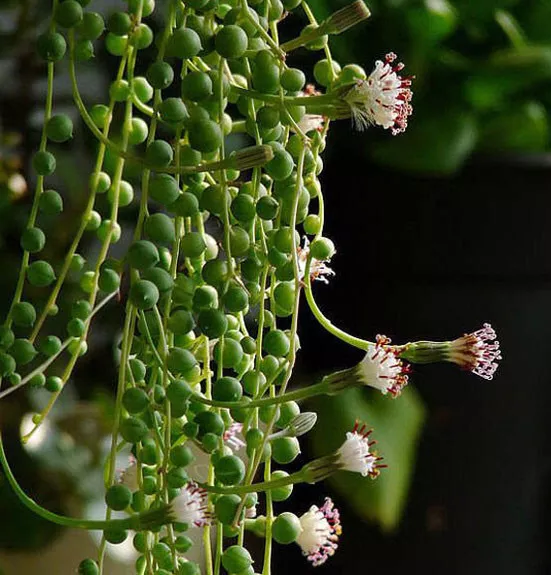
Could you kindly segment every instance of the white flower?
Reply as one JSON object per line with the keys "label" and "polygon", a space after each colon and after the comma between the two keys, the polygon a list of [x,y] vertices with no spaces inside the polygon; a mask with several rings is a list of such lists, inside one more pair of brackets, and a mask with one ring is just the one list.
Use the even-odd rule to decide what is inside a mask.
{"label": "white flower", "polygon": [[371,125],[375,124],[391,130],[393,135],[404,132],[407,127],[407,118],[413,111],[410,102],[412,97],[411,84],[411,78],[403,78],[398,74],[405,66],[401,63],[394,64],[396,57],[395,53],[390,53],[385,56],[385,61],[376,61],[374,70],[367,79],[359,79],[356,83],[343,97],[344,101],[350,106],[352,117],[357,129],[362,130]]}
{"label": "white flower", "polygon": [[139,489],[138,478],[138,465],[135,457],[130,453],[129,460],[129,464],[119,475],[119,482],[129,488],[133,493]]}
{"label": "white flower", "polygon": [[339,536],[342,532],[340,521],[339,513],[330,498],[326,498],[324,505],[320,508],[314,505],[304,514],[300,518],[302,530],[296,541],[301,548],[303,553],[312,564],[314,566],[318,566],[324,563],[327,559],[335,553]]}
{"label": "white flower", "polygon": [[496,333],[490,324],[485,323],[482,328],[474,332],[467,334],[451,342],[449,354],[449,361],[455,363],[481,377],[487,380],[493,379],[494,374],[498,366],[497,361],[502,359],[499,343],[496,339]]}
{"label": "white flower", "polygon": [[356,422],[352,432],[347,432],[345,441],[337,452],[338,459],[337,464],[340,469],[360,473],[363,477],[368,475],[372,478],[376,478],[380,473],[379,469],[385,466],[377,464],[382,458],[370,452],[370,447],[376,442],[367,440],[372,431],[367,429],[367,427]]}
{"label": "white flower", "polygon": [[207,509],[207,492],[192,482],[189,482],[181,491],[181,492],[171,503],[171,507],[176,521],[189,524],[189,526],[202,527],[206,525],[210,522],[210,515]]}
{"label": "white flower", "polygon": [[[321,114],[305,113],[297,124],[300,129],[305,133],[312,131],[322,131],[324,126],[325,118]],[[320,94],[312,83],[305,86],[304,91],[300,91],[297,95],[301,97],[315,96]]]}
{"label": "white flower", "polygon": [[300,129],[305,133],[312,131],[321,131],[323,128],[325,118],[322,115],[306,113],[300,120],[297,124]]}
{"label": "white flower", "polygon": [[256,504],[252,506],[245,509],[245,518],[250,519],[256,518],[257,514],[257,508]]}
{"label": "white flower", "polygon": [[239,450],[246,445],[245,442],[238,437],[237,434],[242,432],[243,424],[234,422],[227,428],[223,435],[223,440],[234,452]]}
{"label": "white flower", "polygon": [[358,367],[363,383],[380,390],[384,394],[390,393],[393,397],[397,397],[408,382],[409,365],[405,364],[402,360],[398,358],[396,350],[391,346],[387,345],[392,341],[384,335],[377,335],[376,344],[371,344],[367,351],[366,355]]}
{"label": "white flower", "polygon": [[[312,258],[310,266],[310,276],[311,280],[316,280],[328,284],[327,276],[334,276],[335,272],[322,261]],[[304,247],[297,246],[297,250],[299,274],[299,280],[303,280],[306,269],[306,264],[310,252],[309,245],[309,241],[306,236],[303,239]]]}

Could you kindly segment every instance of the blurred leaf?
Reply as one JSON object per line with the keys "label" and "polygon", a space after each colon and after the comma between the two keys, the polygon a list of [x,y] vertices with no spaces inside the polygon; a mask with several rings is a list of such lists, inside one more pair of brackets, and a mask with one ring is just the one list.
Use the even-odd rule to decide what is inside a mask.
{"label": "blurred leaf", "polygon": [[346,432],[351,430],[356,419],[364,421],[374,429],[373,437],[378,441],[377,449],[389,467],[382,470],[381,476],[375,481],[353,473],[345,472],[338,473],[329,480],[335,490],[342,495],[361,517],[378,522],[383,530],[390,531],[397,527],[406,501],[414,463],[418,439],[424,419],[425,410],[421,400],[413,388],[407,388],[399,399],[393,400],[370,390],[354,389],[334,397],[322,397],[315,401],[315,407],[318,414],[318,423],[311,435],[314,450],[317,455],[325,455],[338,448],[343,441]]}
{"label": "blurred leaf", "polygon": [[526,46],[526,41],[524,32],[515,18],[508,12],[504,10],[498,10],[495,15],[495,19],[496,21],[508,38],[514,48],[521,49]]}
{"label": "blurred leaf", "polygon": [[406,16],[411,33],[413,42],[417,45],[431,45],[440,41],[452,33],[455,29],[457,25],[457,15],[452,5],[446,0],[425,0],[422,6],[414,7],[407,11]]}
{"label": "blurred leaf", "polygon": [[534,85],[551,79],[551,48],[538,46],[533,46],[520,49],[508,49],[494,53],[480,69],[474,72],[467,82],[465,88],[465,94],[469,102],[478,109],[487,109],[496,108],[507,102],[511,95]]}
{"label": "blurred leaf", "polygon": [[549,137],[549,130],[547,114],[545,108],[541,103],[532,101],[516,106],[494,117],[483,123],[478,149],[485,151],[497,152],[504,151],[541,151],[546,149]]}
{"label": "blurred leaf", "polygon": [[454,5],[460,13],[461,19],[482,21],[493,20],[496,11],[502,9],[506,9],[518,4],[521,0],[455,0]]}
{"label": "blurred leaf", "polygon": [[378,162],[384,165],[412,171],[442,174],[451,173],[458,169],[473,150],[476,144],[477,136],[477,127],[474,115],[463,110],[456,110],[448,108],[446,110],[415,112],[405,133],[378,143],[371,152],[372,157]]}
{"label": "blurred leaf", "polygon": [[524,6],[522,11],[520,11],[518,16],[528,36],[532,41],[547,44],[551,44],[551,3],[546,0],[538,0],[540,1],[531,2],[528,6]]}

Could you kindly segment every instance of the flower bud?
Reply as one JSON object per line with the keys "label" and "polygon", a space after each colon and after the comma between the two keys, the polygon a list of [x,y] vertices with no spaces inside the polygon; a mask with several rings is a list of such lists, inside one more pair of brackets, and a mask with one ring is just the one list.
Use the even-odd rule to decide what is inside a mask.
{"label": "flower bud", "polygon": [[353,26],[368,18],[371,14],[369,9],[362,0],[357,0],[351,4],[335,12],[325,21],[328,28],[328,33],[333,34],[339,34],[347,30]]}

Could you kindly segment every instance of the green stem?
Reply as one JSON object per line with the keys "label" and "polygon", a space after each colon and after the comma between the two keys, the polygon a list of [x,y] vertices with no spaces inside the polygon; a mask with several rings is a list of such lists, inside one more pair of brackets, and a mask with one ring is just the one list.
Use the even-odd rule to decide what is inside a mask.
{"label": "green stem", "polygon": [[139,517],[135,516],[127,519],[107,520],[91,520],[72,518],[57,514],[47,510],[38,504],[25,493],[16,480],[8,463],[4,449],[2,438],[0,433],[0,461],[8,482],[20,501],[29,509],[41,517],[53,523],[68,527],[85,529],[90,530],[101,530],[114,528],[121,529],[139,529]]}
{"label": "green stem", "polygon": [[284,477],[267,481],[245,485],[226,487],[217,486],[200,483],[198,484],[208,492],[220,494],[230,494],[245,495],[249,493],[260,491],[265,491],[299,483],[305,482],[305,479],[303,470],[299,470],[299,471]]}
{"label": "green stem", "polygon": [[[274,516],[273,507],[272,494],[269,489],[266,493],[266,527],[265,542],[263,568],[262,575],[271,575],[272,542],[272,528]],[[271,481],[271,461],[268,457],[265,464],[264,476],[268,483]]]}
{"label": "green stem", "polygon": [[[47,143],[47,124],[52,114],[53,100],[54,70],[54,62],[49,62],[47,66],[47,89],[44,116],[39,152],[45,152]],[[27,268],[29,263],[30,255],[29,251],[24,251],[21,265],[15,291],[4,325],[10,328],[12,321],[12,316],[15,305],[20,302],[24,287]],[[38,212],[40,198],[43,192],[44,179],[44,175],[38,175],[37,177],[32,207],[27,225],[28,229],[34,227]],[[52,23],[52,30],[56,29]]]}
{"label": "green stem", "polygon": [[303,46],[327,34],[329,30],[327,26],[325,26],[323,21],[322,24],[316,28],[307,31],[302,33],[296,38],[287,42],[283,43],[280,47],[283,51],[287,53],[298,48]]}
{"label": "green stem", "polygon": [[266,94],[234,85],[231,85],[231,90],[234,94],[276,105],[304,106],[308,109],[312,107],[318,108],[331,105],[339,107],[339,98],[335,95],[330,93],[326,94],[309,96],[286,96],[282,98],[278,95],[270,94]]}
{"label": "green stem", "polygon": [[309,259],[307,263],[304,280],[304,290],[308,304],[313,314],[321,325],[329,332],[336,337],[348,344],[363,350],[366,351],[373,343],[351,335],[336,326],[327,318],[325,316],[317,305],[312,294],[310,272],[309,274],[311,259]]}
{"label": "green stem", "polygon": [[[58,352],[53,355],[23,378],[19,384],[7,389],[0,393],[0,399],[10,394],[28,383],[35,376],[45,371],[63,352],[75,338],[73,337],[68,337],[62,344]],[[86,320],[86,325],[89,325],[91,320],[101,309],[105,305],[115,296],[117,292],[115,292],[105,298],[90,314]]]}
{"label": "green stem", "polygon": [[256,30],[260,36],[266,43],[276,55],[280,60],[285,61],[285,53],[282,49],[272,37],[268,34],[259,22],[255,18],[250,15],[248,4],[246,0],[242,0],[242,11],[249,22]]}

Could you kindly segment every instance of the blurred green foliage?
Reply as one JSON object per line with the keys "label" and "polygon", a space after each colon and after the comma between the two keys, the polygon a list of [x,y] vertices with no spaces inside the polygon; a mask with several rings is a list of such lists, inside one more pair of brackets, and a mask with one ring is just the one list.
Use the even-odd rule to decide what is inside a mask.
{"label": "blurred green foliage", "polygon": [[[414,75],[414,113],[405,134],[392,138],[385,134],[374,134],[365,140],[368,155],[381,164],[417,172],[444,174],[457,170],[474,153],[524,153],[545,152],[550,148],[549,117],[551,108],[551,4],[545,0],[461,0],[453,2],[446,0],[373,0],[368,3],[373,15],[367,23],[335,39],[334,52],[340,63],[361,62],[369,74],[374,60],[393,50],[406,65],[405,73]],[[321,18],[348,2],[344,0],[321,0],[315,3],[316,15]]]}

